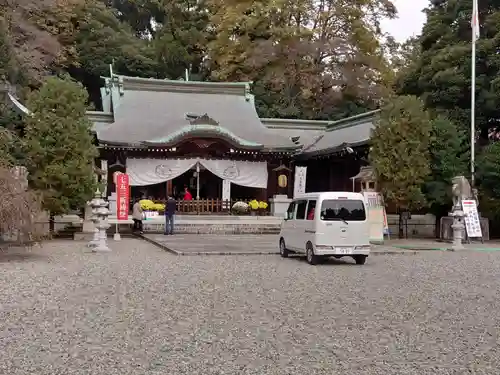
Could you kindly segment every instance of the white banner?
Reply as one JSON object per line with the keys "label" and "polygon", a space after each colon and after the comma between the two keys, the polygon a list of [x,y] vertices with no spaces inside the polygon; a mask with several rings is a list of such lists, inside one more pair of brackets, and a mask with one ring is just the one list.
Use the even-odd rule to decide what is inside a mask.
{"label": "white banner", "polygon": [[223,209],[228,210],[231,208],[231,201],[230,203],[231,195],[231,182],[228,180],[224,179],[222,182],[222,191]]}
{"label": "white banner", "polygon": [[161,183],[176,178],[195,166],[198,162],[215,175],[222,179],[241,186],[267,189],[268,174],[266,162],[233,161],[229,160],[192,158],[190,159],[135,159],[127,159],[126,169],[131,186],[143,186]]}
{"label": "white banner", "polygon": [[295,198],[299,195],[304,194],[306,190],[307,167],[300,166],[296,166],[295,169],[294,187],[293,198]]}
{"label": "white banner", "polygon": [[462,203],[462,208],[465,215],[464,219],[467,233],[468,238],[482,238],[482,233],[478,211],[477,204],[475,200],[464,200],[460,203]]}
{"label": "white banner", "polygon": [[267,189],[268,174],[266,162],[256,162],[214,159],[200,159],[200,163],[213,174],[224,180],[225,179],[237,185],[248,187]]}
{"label": "white banner", "polygon": [[171,180],[181,175],[196,165],[199,160],[194,158],[190,159],[138,159],[132,158],[126,160],[126,172],[129,176],[129,182],[130,186],[143,186],[161,183]]}
{"label": "white banner", "polygon": [[222,188],[222,199],[223,201],[230,200],[231,198],[231,182],[228,180],[224,179],[223,181]]}

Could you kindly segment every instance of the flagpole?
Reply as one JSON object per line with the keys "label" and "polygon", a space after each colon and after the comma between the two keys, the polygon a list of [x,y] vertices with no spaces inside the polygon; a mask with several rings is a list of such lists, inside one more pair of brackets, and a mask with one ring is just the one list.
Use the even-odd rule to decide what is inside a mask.
{"label": "flagpole", "polygon": [[470,113],[471,117],[470,124],[471,128],[470,141],[470,151],[471,153],[470,158],[471,186],[475,187],[475,139],[476,141],[475,132],[475,113],[476,91],[476,42],[479,37],[479,31],[478,0],[472,0],[473,5],[471,22],[472,36],[472,43],[471,66],[471,111]]}
{"label": "flagpole", "polygon": [[471,184],[473,188],[475,185],[475,98],[476,92],[475,88],[476,84],[476,32],[475,28],[472,28],[472,54],[471,58],[472,62],[471,71],[471,124],[470,122],[471,130],[470,150],[471,154],[470,160],[471,180]]}

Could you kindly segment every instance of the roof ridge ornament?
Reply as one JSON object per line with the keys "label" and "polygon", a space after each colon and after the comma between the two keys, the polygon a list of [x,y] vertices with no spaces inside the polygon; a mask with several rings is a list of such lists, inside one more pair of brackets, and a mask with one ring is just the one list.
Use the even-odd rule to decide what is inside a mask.
{"label": "roof ridge ornament", "polygon": [[186,114],[186,118],[190,123],[190,125],[202,125],[219,126],[219,122],[218,122],[211,117],[206,113],[204,115],[188,114]]}

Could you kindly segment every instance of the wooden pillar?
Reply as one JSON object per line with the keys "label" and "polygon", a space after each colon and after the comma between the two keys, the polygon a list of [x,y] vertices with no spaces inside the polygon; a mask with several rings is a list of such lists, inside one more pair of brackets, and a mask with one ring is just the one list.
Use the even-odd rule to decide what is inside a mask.
{"label": "wooden pillar", "polygon": [[258,191],[257,195],[257,199],[260,201],[266,201],[268,200],[267,193],[267,189],[262,188]]}
{"label": "wooden pillar", "polygon": [[172,196],[173,192],[172,180],[168,180],[166,183],[166,197],[164,198],[169,198],[167,197]]}
{"label": "wooden pillar", "polygon": [[295,171],[295,167],[293,161],[290,161],[288,167],[290,170],[288,181],[287,191],[287,195],[289,198],[293,198],[294,181]]}
{"label": "wooden pillar", "polygon": [[268,174],[267,190],[268,198],[270,198],[276,194],[277,194],[277,187],[278,189],[277,183],[277,179],[278,177],[276,172],[274,171],[274,167],[277,167],[277,165],[273,165],[268,162],[267,166]]}

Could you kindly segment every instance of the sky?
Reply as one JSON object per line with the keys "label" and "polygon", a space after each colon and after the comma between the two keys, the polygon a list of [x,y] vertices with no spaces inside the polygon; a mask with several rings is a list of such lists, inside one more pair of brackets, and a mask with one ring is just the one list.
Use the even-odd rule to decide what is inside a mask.
{"label": "sky", "polygon": [[426,19],[424,13],[421,12],[428,4],[430,0],[392,0],[398,11],[398,18],[393,20],[386,20],[382,21],[382,27],[384,31],[390,33],[398,42],[402,42],[412,36],[420,34],[423,25]]}

